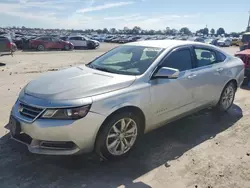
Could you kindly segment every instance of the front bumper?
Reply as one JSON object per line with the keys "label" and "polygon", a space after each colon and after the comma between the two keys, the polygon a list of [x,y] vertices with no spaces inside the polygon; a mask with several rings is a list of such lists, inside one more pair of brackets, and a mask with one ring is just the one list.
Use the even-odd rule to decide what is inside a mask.
{"label": "front bumper", "polygon": [[26,145],[30,152],[39,154],[58,155],[70,155],[78,153],[87,153],[93,151],[95,142],[96,136],[101,125],[105,119],[105,116],[93,112],[89,112],[86,117],[78,120],[62,120],[40,119],[39,118],[32,121],[26,121],[24,116],[18,112],[19,101],[17,101],[12,110],[11,115],[14,118],[20,123],[21,130],[21,134],[17,136],[12,135],[12,138],[17,141]]}

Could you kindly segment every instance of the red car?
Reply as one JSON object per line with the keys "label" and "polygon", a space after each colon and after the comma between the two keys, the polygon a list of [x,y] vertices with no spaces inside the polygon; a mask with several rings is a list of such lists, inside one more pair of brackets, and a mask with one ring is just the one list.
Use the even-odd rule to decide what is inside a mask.
{"label": "red car", "polygon": [[29,47],[32,49],[36,49],[40,51],[43,51],[47,49],[57,49],[68,50],[72,50],[74,48],[73,44],[67,41],[64,41],[58,38],[52,37],[40,37],[29,41]]}
{"label": "red car", "polygon": [[245,76],[247,80],[248,83],[250,80],[250,49],[246,49],[248,50],[244,50],[236,53],[235,56],[241,58],[245,65]]}

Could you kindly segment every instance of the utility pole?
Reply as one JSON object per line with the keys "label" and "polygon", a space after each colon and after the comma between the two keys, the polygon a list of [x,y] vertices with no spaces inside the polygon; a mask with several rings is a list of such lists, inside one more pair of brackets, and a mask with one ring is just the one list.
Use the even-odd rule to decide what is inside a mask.
{"label": "utility pole", "polygon": [[247,28],[247,32],[250,32],[250,9],[249,11],[249,18]]}

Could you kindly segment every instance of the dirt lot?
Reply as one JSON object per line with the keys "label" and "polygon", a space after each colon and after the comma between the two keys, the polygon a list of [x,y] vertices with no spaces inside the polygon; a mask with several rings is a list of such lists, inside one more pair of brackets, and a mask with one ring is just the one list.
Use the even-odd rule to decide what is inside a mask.
{"label": "dirt lot", "polygon": [[[164,188],[168,187],[179,188],[191,187],[204,188],[250,188],[250,182],[250,100],[249,89],[239,89],[236,96],[235,103],[229,113],[222,115],[207,110],[183,119],[145,135],[129,158],[119,162],[101,162],[95,155],[73,156],[68,157],[35,155],[28,152],[26,147],[9,139],[9,133],[3,128],[7,124],[10,110],[15,101],[20,90],[28,82],[43,73],[88,62],[114,46],[110,44],[103,44],[98,50],[78,50],[71,52],[17,52],[14,57],[8,56],[0,57],[0,101],[1,105],[0,114],[0,187],[7,188],[19,187],[50,188],[71,188],[96,187],[100,188],[113,187],[144,188],[151,187]],[[234,53],[238,48],[225,48],[229,53]]]}

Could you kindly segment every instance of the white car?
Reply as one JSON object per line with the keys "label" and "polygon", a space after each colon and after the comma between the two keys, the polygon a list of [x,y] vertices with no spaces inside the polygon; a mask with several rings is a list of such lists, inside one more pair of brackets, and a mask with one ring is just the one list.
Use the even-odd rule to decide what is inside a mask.
{"label": "white car", "polygon": [[100,43],[98,41],[90,39],[84,36],[69,36],[66,40],[72,43],[76,49],[77,47],[79,48],[83,48],[94,49],[98,47],[99,47]]}
{"label": "white car", "polygon": [[217,41],[218,46],[223,46],[227,47],[231,46],[232,42],[233,41],[229,38],[222,38]]}

